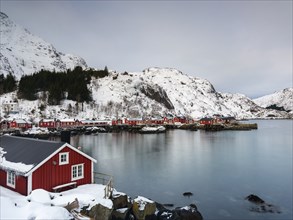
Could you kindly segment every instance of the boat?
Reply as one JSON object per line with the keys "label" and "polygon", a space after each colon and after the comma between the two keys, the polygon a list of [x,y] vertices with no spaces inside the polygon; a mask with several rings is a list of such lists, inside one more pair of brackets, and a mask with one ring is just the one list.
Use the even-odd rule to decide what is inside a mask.
{"label": "boat", "polygon": [[139,133],[145,134],[149,134],[162,133],[166,131],[166,128],[163,126],[145,126],[139,130]]}

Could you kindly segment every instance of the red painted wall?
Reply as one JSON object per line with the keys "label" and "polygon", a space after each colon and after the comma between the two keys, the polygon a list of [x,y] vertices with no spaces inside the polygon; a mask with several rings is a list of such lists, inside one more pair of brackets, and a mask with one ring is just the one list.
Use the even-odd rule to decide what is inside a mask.
{"label": "red painted wall", "polygon": [[2,170],[0,170],[0,185],[11,190],[19,193],[23,195],[27,195],[27,178],[23,176],[20,176],[16,175],[15,184],[15,188],[9,187],[11,186],[7,186],[6,181],[7,183],[7,176],[6,171]]}
{"label": "red painted wall", "polygon": [[[34,172],[32,176],[32,190],[40,188],[44,189],[48,191],[52,191],[52,188],[55,186],[72,182],[71,177],[71,170],[72,165],[75,165],[84,163],[84,179],[74,180],[74,182],[77,182],[77,185],[90,184],[92,179],[91,178],[92,171],[91,166],[92,161],[81,155],[66,146],[62,151],[59,152]],[[63,152],[69,152],[69,164],[59,165],[59,153]]]}

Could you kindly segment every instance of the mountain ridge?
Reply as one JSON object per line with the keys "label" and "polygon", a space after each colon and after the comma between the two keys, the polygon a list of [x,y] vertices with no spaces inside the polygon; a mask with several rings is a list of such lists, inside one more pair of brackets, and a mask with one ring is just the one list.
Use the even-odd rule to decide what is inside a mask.
{"label": "mountain ridge", "polygon": [[[192,118],[198,118],[218,114],[226,116],[233,116],[239,119],[264,118],[292,118],[292,114],[282,111],[261,107],[244,95],[240,94],[235,94],[223,93],[216,91],[214,87],[208,80],[188,75],[174,68],[149,67],[140,72],[127,72],[121,73],[114,71],[110,71],[108,76],[100,78],[92,77],[88,86],[92,95],[92,101],[85,103],[80,103],[70,100],[64,99],[60,105],[48,105],[48,100],[42,98],[32,101],[18,99],[16,92],[2,95],[1,97],[1,103],[15,101],[18,103],[20,111],[18,115],[12,115],[12,117],[46,118],[67,118],[71,117],[80,118],[108,118],[131,117],[160,117],[168,115],[181,115]],[[54,46],[35,36],[25,29],[11,21],[6,14],[1,13],[1,43],[0,60],[1,74],[5,75],[11,73],[19,79],[23,74],[31,74],[43,68],[52,71],[65,71],[80,66],[83,68],[87,67],[86,63],[82,58],[75,56],[67,55],[57,51]]]}
{"label": "mountain ridge", "polygon": [[85,68],[87,67],[85,60],[80,57],[69,54],[65,54],[56,50],[56,49],[52,44],[48,43],[41,38],[32,34],[26,29],[15,23],[4,13],[0,11],[0,34],[1,38],[0,51],[0,60],[1,74],[6,75],[10,73],[14,75],[18,79],[20,79],[22,75],[29,75],[41,70],[42,69],[53,71],[65,71],[68,69],[72,69],[77,66]]}
{"label": "mountain ridge", "polygon": [[285,89],[278,91],[274,92],[273,94],[269,94],[252,100],[254,101],[254,102],[260,106],[266,108],[278,108],[283,109],[283,110],[288,112],[293,113],[293,88],[285,88]]}

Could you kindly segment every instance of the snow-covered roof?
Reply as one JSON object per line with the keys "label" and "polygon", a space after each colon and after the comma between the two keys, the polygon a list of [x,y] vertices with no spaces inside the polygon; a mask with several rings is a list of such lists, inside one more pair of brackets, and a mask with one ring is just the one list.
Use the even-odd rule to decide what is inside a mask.
{"label": "snow-covered roof", "polygon": [[43,119],[40,121],[45,122],[54,122],[56,120],[52,119]]}
{"label": "snow-covered roof", "polygon": [[14,121],[18,124],[24,124],[29,123],[27,122],[23,119],[15,119]]}
{"label": "snow-covered roof", "polygon": [[77,120],[75,119],[61,119],[60,122],[75,122]]}

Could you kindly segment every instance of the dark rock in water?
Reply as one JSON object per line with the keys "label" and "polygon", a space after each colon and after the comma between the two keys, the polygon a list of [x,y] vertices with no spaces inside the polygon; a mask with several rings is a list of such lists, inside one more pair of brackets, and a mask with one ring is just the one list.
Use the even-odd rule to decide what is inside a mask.
{"label": "dark rock in water", "polygon": [[171,204],[167,203],[168,204],[163,204],[163,206],[168,207],[173,207],[174,205],[175,204]]}
{"label": "dark rock in water", "polygon": [[256,195],[252,194],[251,194],[245,198],[247,200],[253,203],[257,204],[261,204],[265,203],[265,201],[261,199],[261,198]]}
{"label": "dark rock in water", "polygon": [[256,205],[255,205],[249,208],[249,210],[253,212],[264,213],[281,213],[281,212],[280,208],[276,206],[271,204],[268,204],[264,203],[266,204]]}
{"label": "dark rock in water", "polygon": [[197,209],[197,206],[195,204],[191,204],[191,205],[184,207],[180,208],[176,208],[174,211],[176,212],[179,217],[180,220],[202,220],[203,218],[201,214]]}
{"label": "dark rock in water", "polygon": [[185,196],[189,197],[193,195],[193,193],[189,192],[185,192],[184,191],[183,196]]}
{"label": "dark rock in water", "polygon": [[249,201],[254,204],[254,205],[249,208],[249,210],[253,212],[264,213],[281,213],[280,208],[274,205],[266,203],[264,200],[257,196],[253,194],[250,195],[245,198],[245,199]]}

